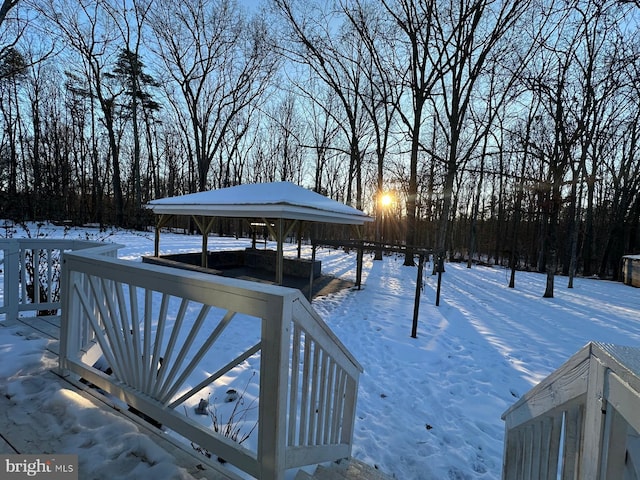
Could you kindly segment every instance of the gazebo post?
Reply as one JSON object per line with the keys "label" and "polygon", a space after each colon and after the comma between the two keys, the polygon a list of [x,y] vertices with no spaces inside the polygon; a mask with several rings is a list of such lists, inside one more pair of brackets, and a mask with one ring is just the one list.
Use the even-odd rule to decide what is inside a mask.
{"label": "gazebo post", "polygon": [[161,214],[159,221],[157,222],[154,234],[154,256],[157,257],[159,256],[160,230],[160,224],[162,220],[162,216]]}
{"label": "gazebo post", "polygon": [[283,272],[284,268],[283,251],[283,243],[284,239],[292,230],[299,221],[295,220],[285,229],[283,217],[276,220],[276,229],[273,228],[267,219],[263,219],[270,233],[276,240],[277,245],[276,256],[276,282],[279,286],[283,284]]}
{"label": "gazebo post", "polygon": [[315,241],[318,235],[317,232],[317,223],[313,223],[310,233],[310,240],[312,247],[312,252],[310,273],[309,286],[309,291],[308,300],[311,302],[313,298],[314,268],[316,256],[316,245]]}
{"label": "gazebo post", "polygon": [[157,257],[159,256],[160,231],[162,227],[166,225],[173,217],[175,215],[170,215],[160,214],[156,225],[154,237],[154,256]]}
{"label": "gazebo post", "polygon": [[[266,218],[262,218],[267,228],[271,235],[275,238],[277,247],[276,248],[276,259],[275,263],[276,271],[276,282],[278,285],[282,285],[283,279],[283,245],[282,241],[283,235],[283,219],[277,219],[277,225],[275,229],[273,227],[270,222]],[[266,249],[266,242],[265,247]]]}
{"label": "gazebo post", "polygon": [[308,300],[311,302],[313,298],[313,294],[314,274],[314,267],[316,256],[316,244],[312,242],[312,247],[311,266],[310,270],[309,289]]}
{"label": "gazebo post", "polygon": [[297,235],[297,258],[300,259],[301,257],[302,235],[303,231],[303,225],[304,225],[302,221],[301,220],[298,224]]}
{"label": "gazebo post", "polygon": [[277,242],[276,265],[276,281],[278,285],[283,285],[283,267],[284,263],[283,258],[283,242],[284,230],[283,219],[277,219]]}
{"label": "gazebo post", "polygon": [[200,230],[202,234],[202,247],[201,266],[208,269],[208,235],[212,229],[215,217],[211,217],[208,223],[205,224],[205,215],[200,220],[194,215],[192,217],[194,221]]}

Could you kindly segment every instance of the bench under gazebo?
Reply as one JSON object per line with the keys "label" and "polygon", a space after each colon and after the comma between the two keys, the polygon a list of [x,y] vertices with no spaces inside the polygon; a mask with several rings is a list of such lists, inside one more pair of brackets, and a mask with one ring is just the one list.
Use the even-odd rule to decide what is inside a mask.
{"label": "bench under gazebo", "polygon": [[[270,183],[246,184],[220,189],[154,200],[146,204],[158,217],[155,234],[154,257],[146,257],[144,261],[235,277],[260,281],[267,281],[304,290],[307,283],[309,299],[325,283],[334,283],[334,289],[349,283],[339,279],[321,279],[321,264],[315,260],[285,258],[283,252],[284,241],[300,223],[311,222],[354,226],[359,227],[374,219],[361,211],[289,182],[274,182]],[[252,247],[242,251],[208,252],[208,238],[218,217],[244,219],[267,230],[277,243],[276,250],[257,250],[254,241]],[[175,216],[190,216],[202,234],[202,252],[172,255],[160,255],[160,232]]]}

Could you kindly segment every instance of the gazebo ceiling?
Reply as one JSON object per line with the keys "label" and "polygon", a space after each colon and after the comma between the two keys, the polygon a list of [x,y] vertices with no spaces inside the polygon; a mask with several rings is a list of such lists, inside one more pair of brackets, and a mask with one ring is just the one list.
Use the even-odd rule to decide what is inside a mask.
{"label": "gazebo ceiling", "polygon": [[246,184],[220,189],[154,200],[145,205],[156,214],[181,215],[197,215],[217,217],[285,219],[340,224],[361,225],[374,219],[361,211],[289,182],[274,182],[272,183]]}

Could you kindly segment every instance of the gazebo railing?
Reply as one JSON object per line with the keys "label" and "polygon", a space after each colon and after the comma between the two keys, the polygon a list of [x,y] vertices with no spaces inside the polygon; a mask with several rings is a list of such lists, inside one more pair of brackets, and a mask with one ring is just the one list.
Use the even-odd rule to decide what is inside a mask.
{"label": "gazebo railing", "polygon": [[[60,365],[62,373],[76,375],[117,397],[134,409],[256,478],[268,480],[282,480],[287,469],[348,457],[351,452],[360,365],[329,329],[298,290],[98,256],[89,250],[64,254],[62,323],[60,345]],[[209,388],[218,388],[221,381],[257,364],[257,384],[248,389],[258,405],[256,437],[242,446],[186,415]],[[225,343],[222,339],[227,328],[238,321],[242,335],[233,334],[233,342]],[[244,344],[230,348],[239,337]]]}

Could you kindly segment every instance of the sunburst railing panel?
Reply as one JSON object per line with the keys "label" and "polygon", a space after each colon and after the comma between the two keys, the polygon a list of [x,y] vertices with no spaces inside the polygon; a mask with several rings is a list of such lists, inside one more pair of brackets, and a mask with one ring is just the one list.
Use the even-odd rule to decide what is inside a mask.
{"label": "sunburst railing panel", "polygon": [[[298,466],[338,459],[349,455],[352,441],[358,378],[361,368],[300,293],[296,290],[123,260],[100,258],[88,251],[65,254],[62,282],[65,286],[60,351],[60,370],[81,377],[143,414],[256,478],[282,480],[285,470]],[[233,382],[244,384],[240,389],[249,407],[237,427],[255,422],[238,444],[238,432],[231,428],[211,428],[193,415],[194,407],[205,399],[219,399]]]}

